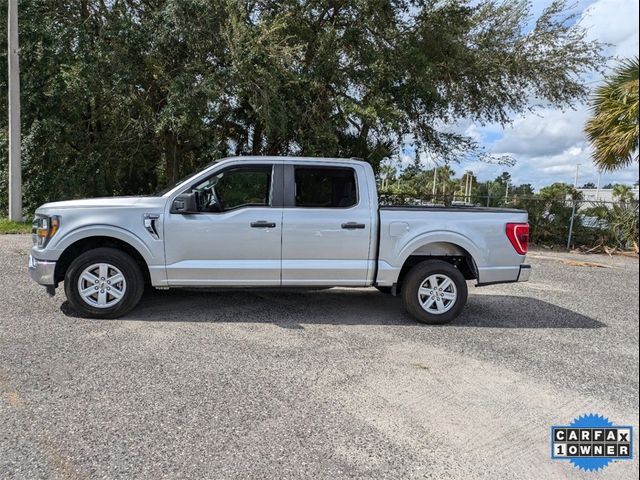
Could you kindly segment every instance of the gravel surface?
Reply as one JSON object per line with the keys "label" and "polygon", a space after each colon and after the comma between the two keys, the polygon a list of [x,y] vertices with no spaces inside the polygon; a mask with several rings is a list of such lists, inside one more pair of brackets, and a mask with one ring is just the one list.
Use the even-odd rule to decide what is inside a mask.
{"label": "gravel surface", "polygon": [[[576,415],[597,412],[620,424],[638,425],[638,259],[534,252],[528,257],[534,268],[530,283],[471,288],[468,306],[453,324],[437,327],[418,324],[401,312],[400,300],[371,289],[307,291],[149,291],[137,309],[123,319],[95,321],[75,317],[60,288],[52,299],[27,276],[28,235],[0,235],[0,478],[128,478],[460,478],[638,478],[637,446],[634,460],[615,462],[598,474],[580,472],[567,461],[550,461],[550,425],[569,423]],[[596,263],[584,267],[575,261]]]}

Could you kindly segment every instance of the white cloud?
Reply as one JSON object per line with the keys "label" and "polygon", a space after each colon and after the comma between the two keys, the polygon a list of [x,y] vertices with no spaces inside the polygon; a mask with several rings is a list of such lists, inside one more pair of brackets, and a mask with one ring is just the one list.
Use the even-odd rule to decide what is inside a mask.
{"label": "white cloud", "polygon": [[638,1],[628,0],[599,0],[587,7],[583,12],[580,22],[588,31],[588,37],[613,45],[609,52],[613,55],[627,57],[638,54],[638,28],[639,6]]}
{"label": "white cloud", "polygon": [[555,154],[577,144],[584,143],[583,126],[588,117],[588,108],[582,104],[578,109],[566,111],[547,109],[516,119],[512,126],[506,128],[502,138],[493,144],[492,150],[496,153],[508,153],[513,155],[515,159],[536,157]]}

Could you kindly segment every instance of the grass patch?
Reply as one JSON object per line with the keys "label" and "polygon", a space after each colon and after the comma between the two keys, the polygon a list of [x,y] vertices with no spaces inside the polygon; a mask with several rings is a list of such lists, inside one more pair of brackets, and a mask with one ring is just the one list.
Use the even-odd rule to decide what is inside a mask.
{"label": "grass patch", "polygon": [[17,222],[11,221],[6,218],[0,218],[0,234],[10,234],[31,233],[31,222]]}

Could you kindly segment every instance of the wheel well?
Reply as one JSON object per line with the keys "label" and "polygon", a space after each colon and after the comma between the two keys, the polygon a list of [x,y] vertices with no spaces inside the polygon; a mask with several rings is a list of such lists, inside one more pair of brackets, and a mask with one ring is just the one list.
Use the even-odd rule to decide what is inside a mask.
{"label": "wheel well", "polygon": [[402,267],[397,282],[397,290],[401,291],[402,282],[407,273],[416,265],[427,260],[440,260],[451,264],[460,270],[466,280],[472,280],[477,278],[477,270],[472,257],[468,252],[460,247],[451,245],[457,250],[454,254],[439,255],[437,254],[413,254],[407,258]]}
{"label": "wheel well", "polygon": [[130,255],[139,265],[145,280],[145,284],[150,284],[150,277],[148,265],[138,250],[126,242],[112,237],[102,236],[92,236],[77,241],[66,248],[56,263],[54,275],[54,281],[58,283],[63,281],[66,272],[73,260],[83,253],[101,247],[108,247],[118,249]]}

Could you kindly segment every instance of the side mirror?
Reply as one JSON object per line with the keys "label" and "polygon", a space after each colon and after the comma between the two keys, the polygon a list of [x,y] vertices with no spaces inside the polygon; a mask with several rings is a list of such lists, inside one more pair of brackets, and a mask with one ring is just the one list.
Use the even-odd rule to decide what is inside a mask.
{"label": "side mirror", "polygon": [[170,213],[187,214],[198,213],[197,200],[195,191],[190,193],[184,193],[177,196],[173,201],[170,211]]}

